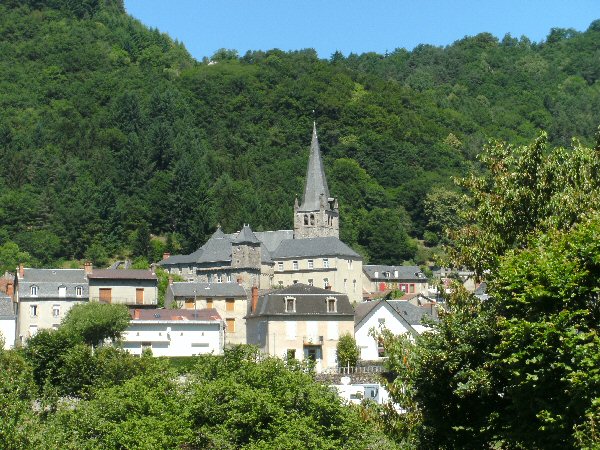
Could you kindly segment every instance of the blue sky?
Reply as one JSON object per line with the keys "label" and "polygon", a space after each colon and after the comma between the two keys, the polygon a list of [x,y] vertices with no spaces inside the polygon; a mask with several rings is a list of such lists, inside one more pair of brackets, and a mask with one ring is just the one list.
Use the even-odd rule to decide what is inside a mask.
{"label": "blue sky", "polygon": [[593,20],[600,19],[600,0],[506,0],[502,1],[482,0],[363,0],[124,0],[127,11],[145,24],[158,29],[181,41],[195,58],[210,56],[219,48],[236,49],[242,55],[248,50],[266,50],[274,48],[293,50],[308,48],[316,49],[320,57],[327,58],[337,49],[345,54],[373,51],[380,53],[402,47],[410,50],[419,44],[447,45],[466,36],[488,31],[502,39],[507,32],[516,37],[525,35],[535,42],[544,39],[552,27],[572,28],[583,32]]}

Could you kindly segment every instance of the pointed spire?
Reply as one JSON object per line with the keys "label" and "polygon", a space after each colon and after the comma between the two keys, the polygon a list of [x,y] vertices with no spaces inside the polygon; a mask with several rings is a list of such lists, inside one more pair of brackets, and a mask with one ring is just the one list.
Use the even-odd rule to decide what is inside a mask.
{"label": "pointed spire", "polygon": [[244,243],[256,244],[260,244],[260,242],[256,236],[253,232],[249,224],[244,224],[242,229],[233,241],[233,243],[239,244]]}
{"label": "pointed spire", "polygon": [[316,122],[313,122],[313,131],[309,159],[304,191],[303,202],[299,209],[301,211],[319,211],[321,203],[321,194],[326,200],[329,199],[329,192],[321,156],[316,127]]}

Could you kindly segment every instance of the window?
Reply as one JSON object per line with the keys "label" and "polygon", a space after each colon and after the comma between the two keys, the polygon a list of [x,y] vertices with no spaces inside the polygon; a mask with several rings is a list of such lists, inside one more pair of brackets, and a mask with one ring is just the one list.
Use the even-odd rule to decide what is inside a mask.
{"label": "window", "polygon": [[58,296],[61,297],[66,297],[66,286],[60,286],[58,289]]}
{"label": "window", "polygon": [[315,225],[315,218],[314,214],[311,214],[310,217],[310,225]]}
{"label": "window", "polygon": [[308,215],[305,214],[304,217],[304,225],[308,225],[309,224],[309,220]]}
{"label": "window", "polygon": [[231,273],[228,273],[227,276],[227,282],[230,283],[232,282],[232,277]]}
{"label": "window", "polygon": [[333,313],[337,312],[336,303],[336,299],[334,298],[328,298],[327,301],[327,312],[329,313]]}
{"label": "window", "polygon": [[293,268],[293,270],[298,270],[299,266],[298,261],[294,261],[292,262]]}
{"label": "window", "polygon": [[226,311],[234,311],[235,304],[235,300],[232,298],[227,298],[226,301]]}
{"label": "window", "polygon": [[329,268],[329,262],[328,258],[323,258],[323,267],[325,268]]}
{"label": "window", "polygon": [[278,269],[279,271],[283,271],[284,269],[284,263],[282,262],[278,262]]}
{"label": "window", "polygon": [[222,274],[220,273],[218,273],[216,277],[217,283],[222,283],[223,277],[222,279]]}
{"label": "window", "polygon": [[378,339],[378,357],[384,357],[385,355],[385,350],[384,346],[383,339],[384,338],[380,337]]}
{"label": "window", "polygon": [[310,286],[314,286],[314,280],[312,279],[308,279],[308,283]]}
{"label": "window", "polygon": [[345,291],[347,288],[347,279],[344,279],[344,285],[343,283],[344,289]]}
{"label": "window", "polygon": [[390,278],[390,272],[383,272],[383,276],[386,278]]}
{"label": "window", "polygon": [[286,312],[291,313],[291,312],[295,312],[295,298],[291,297],[287,297],[286,296],[285,301]]}
{"label": "window", "polygon": [[378,271],[375,271],[374,274],[374,278],[378,278],[378,273],[379,275]]}
{"label": "window", "polygon": [[226,321],[226,331],[229,333],[234,333],[235,331],[235,319],[233,318],[227,318]]}
{"label": "window", "polygon": [[410,284],[409,288],[409,292],[411,293],[415,293],[415,284]]}
{"label": "window", "polygon": [[38,329],[37,325],[30,325],[29,328],[29,336],[32,337],[36,334]]}
{"label": "window", "polygon": [[329,281],[328,278],[324,278],[323,280],[324,288],[327,289],[329,285]]}
{"label": "window", "polygon": [[136,304],[141,305],[145,304],[144,303],[144,288],[136,288]]}
{"label": "window", "polygon": [[347,260],[348,265],[348,269],[352,269],[353,265],[353,260]]}
{"label": "window", "polygon": [[211,283],[213,279],[213,278],[212,274],[208,274],[207,279],[208,279],[208,283]]}
{"label": "window", "polygon": [[206,301],[206,305],[207,309],[213,309],[213,299],[211,298],[207,298]]}
{"label": "window", "polygon": [[83,294],[83,288],[80,286],[78,286],[75,288],[76,294],[77,297],[81,297]]}
{"label": "window", "polygon": [[60,316],[60,305],[53,305],[53,317],[55,317],[55,318]]}
{"label": "window", "polygon": [[284,284],[283,286],[283,281],[279,280],[278,282],[278,286],[281,288],[283,288]]}
{"label": "window", "polygon": [[185,309],[194,309],[195,302],[194,299],[190,298],[186,298],[188,299],[185,299]]}
{"label": "window", "polygon": [[385,318],[380,318],[379,317],[378,322],[380,325],[384,325],[385,323]]}
{"label": "window", "polygon": [[38,311],[38,305],[30,305],[30,316],[33,317],[37,317]]}
{"label": "window", "polygon": [[30,295],[33,297],[37,297],[38,295],[38,287],[36,286],[31,286],[30,291]]}
{"label": "window", "polygon": [[353,280],[353,292],[356,292],[356,280]]}
{"label": "window", "polygon": [[296,284],[300,281],[296,279],[297,280],[293,280],[293,284]]}
{"label": "window", "polygon": [[313,269],[314,267],[314,262],[311,258],[309,261],[308,259],[308,269]]}

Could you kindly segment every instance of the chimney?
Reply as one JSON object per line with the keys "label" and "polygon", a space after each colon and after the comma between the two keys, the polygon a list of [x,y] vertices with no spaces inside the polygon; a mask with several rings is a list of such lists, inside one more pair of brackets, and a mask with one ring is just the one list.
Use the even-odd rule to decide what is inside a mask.
{"label": "chimney", "polygon": [[168,284],[171,285],[173,284],[173,277],[169,276],[168,280]]}
{"label": "chimney", "polygon": [[12,298],[14,294],[14,286],[13,281],[9,281],[7,284],[7,290],[6,292],[8,296]]}
{"label": "chimney", "polygon": [[22,263],[20,263],[18,269],[18,277],[22,279],[24,278],[24,264]]}
{"label": "chimney", "polygon": [[253,313],[256,311],[258,299],[258,287],[254,286],[253,286],[251,290],[251,312]]}
{"label": "chimney", "polygon": [[93,270],[93,266],[91,262],[90,261],[86,261],[84,264],[84,270],[86,275],[87,275],[91,274]]}
{"label": "chimney", "polygon": [[164,252],[162,258],[164,260],[168,259],[171,255],[170,252]]}

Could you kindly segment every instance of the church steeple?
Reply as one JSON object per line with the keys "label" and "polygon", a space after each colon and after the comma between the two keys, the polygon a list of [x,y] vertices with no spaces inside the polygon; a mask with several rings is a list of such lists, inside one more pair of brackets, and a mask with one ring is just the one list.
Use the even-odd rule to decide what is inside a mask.
{"label": "church steeple", "polygon": [[328,186],[321,156],[316,127],[316,123],[313,123],[313,130],[306,178],[302,203],[298,206],[297,198],[294,207],[295,216],[294,223],[294,238],[324,237],[331,236],[339,237],[339,209],[337,199],[330,197]]}
{"label": "church steeple", "polygon": [[299,208],[299,211],[319,211],[322,200],[328,202],[330,197],[326,178],[322,161],[315,122],[313,122],[313,129],[310,153],[302,203]]}

